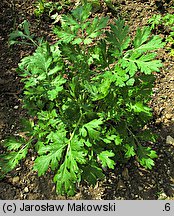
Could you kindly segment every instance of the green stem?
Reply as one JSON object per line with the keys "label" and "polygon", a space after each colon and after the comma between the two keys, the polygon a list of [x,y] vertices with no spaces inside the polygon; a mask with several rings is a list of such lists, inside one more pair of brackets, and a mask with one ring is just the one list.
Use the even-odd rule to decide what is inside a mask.
{"label": "green stem", "polygon": [[81,111],[80,110],[81,114],[81,115],[78,121],[76,126],[71,135],[69,141],[69,145],[71,141],[72,140],[77,129],[82,119],[83,115]]}
{"label": "green stem", "polygon": [[26,35],[24,36],[29,40],[37,47],[38,47],[38,44],[30,37]]}
{"label": "green stem", "polygon": [[132,131],[131,131],[127,125],[126,123],[126,127],[127,129],[133,137],[140,148],[141,148],[141,143],[140,145],[139,141]]}

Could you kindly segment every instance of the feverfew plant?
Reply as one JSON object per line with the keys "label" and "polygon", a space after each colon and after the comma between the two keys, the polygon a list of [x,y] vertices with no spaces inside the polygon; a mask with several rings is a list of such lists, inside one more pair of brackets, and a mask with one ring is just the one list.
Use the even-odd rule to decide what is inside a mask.
{"label": "feverfew plant", "polygon": [[121,19],[115,20],[107,29],[108,17],[89,19],[92,7],[88,4],[76,8],[71,14],[63,15],[61,19],[61,27],[55,27],[54,32],[58,38],[57,43],[51,45],[47,42],[42,43],[31,56],[24,57],[19,64],[19,69],[24,85],[24,106],[33,118],[25,124],[25,136],[9,139],[3,145],[7,147],[8,153],[3,155],[1,161],[1,175],[3,176],[17,165],[21,159],[25,158],[29,149],[33,148],[37,155],[34,164],[34,170],[38,172],[39,176],[43,175],[50,169],[55,172],[54,179],[57,192],[61,194],[73,195],[76,191],[77,186],[82,180],[94,185],[96,181],[105,177],[103,167],[114,169],[118,162],[126,162],[133,157],[144,167],[151,169],[154,164],[153,159],[157,157],[156,152],[148,146],[149,141],[155,141],[155,137],[146,126],[152,116],[151,108],[146,105],[151,98],[154,78],[152,73],[159,70],[162,65],[160,60],[156,60],[156,50],[163,47],[160,36],[152,36],[149,28],[137,29],[135,37],[131,39],[129,35],[129,29]]}

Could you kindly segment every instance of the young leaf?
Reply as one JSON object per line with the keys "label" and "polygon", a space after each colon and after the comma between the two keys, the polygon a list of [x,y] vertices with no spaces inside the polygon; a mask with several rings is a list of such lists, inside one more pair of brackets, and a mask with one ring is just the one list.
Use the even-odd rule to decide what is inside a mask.
{"label": "young leaf", "polygon": [[51,157],[46,155],[42,155],[42,156],[37,157],[34,163],[33,171],[34,169],[34,171],[38,171],[38,176],[40,176],[44,174],[45,174],[45,173],[48,169],[50,163]]}
{"label": "young leaf", "polygon": [[143,166],[148,169],[152,169],[152,166],[154,166],[154,162],[153,159],[158,157],[157,156],[157,155],[155,151],[154,151],[150,149],[152,148],[148,147],[139,146],[137,154],[138,154],[138,160],[142,166]]}
{"label": "young leaf", "polygon": [[133,146],[131,146],[128,144],[125,145],[126,150],[125,157],[128,158],[135,156],[136,154]]}
{"label": "young leaf", "polygon": [[66,81],[66,79],[65,79],[59,75],[51,82],[50,86],[51,88],[51,90],[48,90],[48,98],[52,101],[58,97],[58,93],[63,90],[63,86],[62,86]]}
{"label": "young leaf", "polygon": [[20,138],[16,139],[15,137],[11,137],[7,139],[6,139],[3,145],[8,148],[6,149],[10,151],[13,150],[18,150],[25,142],[26,141],[22,138]]}
{"label": "young leaf", "polygon": [[110,169],[114,169],[115,162],[111,159],[110,158],[110,157],[114,157],[116,155],[111,151],[103,151],[99,154],[98,155],[98,160],[101,161],[103,167],[109,167]]}
{"label": "young leaf", "polygon": [[115,76],[116,80],[115,84],[120,87],[126,86],[125,85],[126,81],[130,78],[129,77],[124,69],[123,71],[122,68],[117,65],[115,67]]}
{"label": "young leaf", "polygon": [[139,112],[144,112],[148,114],[149,115],[151,115],[151,108],[150,108],[146,106],[142,104],[144,103],[139,102],[134,103],[136,104],[131,104],[130,106],[133,111],[134,109],[134,112],[141,113]]}
{"label": "young leaf", "polygon": [[139,160],[140,164],[147,169],[152,169],[152,168],[154,165],[154,161],[150,158],[143,158]]}
{"label": "young leaf", "polygon": [[18,152],[14,151],[10,151],[12,152],[6,154],[6,153],[1,155],[0,166],[0,178],[3,178],[5,174],[9,172],[15,168],[23,158],[25,158],[27,154],[29,146],[30,146],[30,140],[26,145],[19,149]]}

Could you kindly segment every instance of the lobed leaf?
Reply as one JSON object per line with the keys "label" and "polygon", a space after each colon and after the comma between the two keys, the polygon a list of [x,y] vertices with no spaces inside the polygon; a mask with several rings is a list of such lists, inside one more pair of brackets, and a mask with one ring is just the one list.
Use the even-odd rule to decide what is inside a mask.
{"label": "lobed leaf", "polygon": [[98,157],[97,155],[99,161],[101,161],[103,167],[107,167],[111,169],[114,169],[115,162],[111,159],[110,158],[110,157],[114,157],[116,155],[111,151],[102,151],[99,155],[98,153]]}
{"label": "lobed leaf", "polygon": [[83,171],[82,175],[83,179],[84,179],[88,182],[93,185],[95,185],[98,179],[103,180],[105,176],[104,175],[102,169],[99,167],[97,162],[93,160],[89,161],[87,165],[83,167]]}
{"label": "lobed leaf", "polygon": [[98,139],[100,134],[100,125],[104,124],[103,123],[102,119],[95,119],[83,125],[83,132],[85,128],[85,130],[87,130],[89,137],[93,139]]}
{"label": "lobed leaf", "polygon": [[124,25],[124,21],[120,19],[116,20],[115,21],[115,25],[111,24],[111,32],[107,32],[107,40],[113,45],[114,49],[118,50],[118,54],[114,56],[117,57],[120,55],[122,55],[122,51],[128,48],[130,41],[130,37],[128,35],[129,30],[128,26],[126,26]]}

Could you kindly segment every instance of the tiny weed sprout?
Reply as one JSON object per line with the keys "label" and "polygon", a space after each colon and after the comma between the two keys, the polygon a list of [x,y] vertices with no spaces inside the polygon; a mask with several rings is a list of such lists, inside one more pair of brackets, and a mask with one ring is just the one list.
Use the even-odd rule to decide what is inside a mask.
{"label": "tiny weed sprout", "polygon": [[33,47],[33,45],[37,47],[39,45],[35,42],[34,38],[34,34],[31,34],[30,31],[30,25],[28,21],[26,20],[24,20],[18,27],[18,29],[14,31],[11,34],[10,32],[9,39],[9,45],[20,44],[32,45]]}
{"label": "tiny weed sprout", "polygon": [[126,162],[133,157],[143,166],[150,169],[154,166],[154,160],[157,156],[156,152],[150,148],[148,144],[156,141],[156,136],[146,127],[152,116],[152,110],[147,105],[151,98],[154,79],[153,72],[158,72],[162,65],[161,61],[156,59],[156,50],[164,46],[159,36],[151,34],[150,27],[138,28],[135,36],[132,40],[129,35],[129,27],[120,19],[115,20],[108,28],[108,17],[90,18],[91,12],[91,4],[87,4],[79,6],[67,15],[61,15],[61,27],[55,26],[54,31],[58,38],[57,43],[53,44],[42,42],[32,55],[23,58],[19,64],[19,70],[24,86],[24,97],[23,102],[24,106],[34,120],[24,121],[24,128],[25,136],[7,139],[4,144],[8,151],[1,156],[0,164],[1,168],[1,177],[14,168],[19,162],[27,156],[28,150],[32,148],[37,154],[34,164],[34,170],[38,172],[39,176],[44,175],[50,168],[54,173],[54,177],[57,193],[72,196],[77,192],[77,185],[83,180],[95,186],[97,180],[102,180],[105,176],[103,168],[114,169],[118,162]]}

